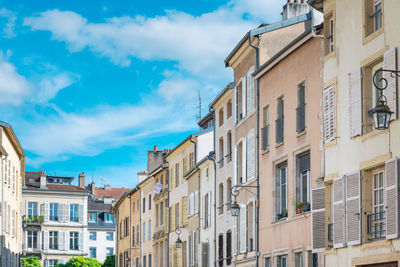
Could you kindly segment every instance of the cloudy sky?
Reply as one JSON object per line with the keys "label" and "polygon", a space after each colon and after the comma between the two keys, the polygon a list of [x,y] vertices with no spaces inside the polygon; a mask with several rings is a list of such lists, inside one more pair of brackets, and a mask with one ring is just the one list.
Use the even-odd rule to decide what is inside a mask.
{"label": "cloudy sky", "polygon": [[26,170],[43,170],[49,174],[77,176],[79,172],[85,171],[88,183],[93,179],[98,186],[108,182],[114,186],[133,187],[137,182],[137,172],[146,169],[146,151],[157,145],[161,149],[174,147],[189,134],[197,130],[196,119],[199,91],[203,101],[203,115],[207,114],[207,105],[232,79],[232,70],[224,67],[224,59],[247,31],[256,27],[261,23],[270,23],[280,20],[281,7],[285,0],[207,0],[187,1],[179,0],[161,1],[49,0],[33,1],[29,0],[13,1],[0,1],[0,119],[12,125],[26,152]]}

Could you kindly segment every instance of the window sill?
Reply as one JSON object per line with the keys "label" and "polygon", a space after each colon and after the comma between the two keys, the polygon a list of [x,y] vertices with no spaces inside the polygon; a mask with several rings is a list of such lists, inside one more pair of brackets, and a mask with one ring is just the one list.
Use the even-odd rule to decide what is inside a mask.
{"label": "window sill", "polygon": [[275,143],[275,148],[277,148],[283,145],[284,143],[284,141],[281,142],[276,144]]}
{"label": "window sill", "polygon": [[298,138],[306,134],[306,130],[303,131],[299,133],[298,132],[296,137]]}
{"label": "window sill", "polygon": [[378,30],[374,32],[367,36],[364,36],[363,39],[363,45],[366,45],[367,44],[376,38],[382,33],[383,33],[384,29],[383,24],[382,27]]}
{"label": "window sill", "polygon": [[269,152],[270,151],[268,147],[266,150],[262,150],[261,154],[263,155]]}
{"label": "window sill", "polygon": [[250,112],[250,113],[246,115],[247,116],[243,118],[238,122],[237,122],[235,126],[238,127],[251,117],[254,113],[255,115],[255,108],[254,110]]}
{"label": "window sill", "polygon": [[337,138],[333,139],[333,140],[326,143],[324,143],[324,147],[325,149],[330,147],[338,145],[337,144]]}
{"label": "window sill", "polygon": [[283,217],[285,218],[277,219],[273,220],[272,223],[273,224],[278,224],[283,223],[288,221],[288,217]]}
{"label": "window sill", "polygon": [[387,130],[373,130],[370,132],[363,135],[361,135],[361,141],[364,142],[369,139],[379,135],[384,134],[389,132],[389,129],[385,129]]}
{"label": "window sill", "polygon": [[325,62],[331,59],[336,57],[336,50],[333,51],[328,54],[324,56],[323,61]]}

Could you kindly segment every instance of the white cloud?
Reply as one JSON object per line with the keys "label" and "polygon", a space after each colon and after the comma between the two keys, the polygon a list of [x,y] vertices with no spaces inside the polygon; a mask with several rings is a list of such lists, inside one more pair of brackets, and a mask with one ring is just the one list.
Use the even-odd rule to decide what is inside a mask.
{"label": "white cloud", "polygon": [[6,19],[7,21],[4,28],[3,29],[3,37],[7,38],[11,38],[16,36],[15,32],[15,22],[17,18],[16,14],[13,12],[5,8],[1,8],[0,11],[0,17],[2,17]]}
{"label": "white cloud", "polygon": [[57,93],[61,90],[69,86],[75,82],[76,80],[76,75],[72,75],[67,73],[62,73],[51,76],[47,78],[43,78],[40,82],[38,88],[38,92],[36,98],[38,103],[46,103],[52,99],[56,97]]}
{"label": "white cloud", "polygon": [[[137,16],[133,17],[126,16],[109,18],[101,23],[93,23],[75,12],[69,11],[51,10],[43,12],[36,16],[25,18],[24,25],[30,26],[32,30],[51,31],[52,39],[65,42],[72,53],[88,48],[99,56],[108,58],[115,64],[123,66],[130,66],[132,58],[139,58],[145,60],[170,60],[178,62],[178,67],[193,74],[200,74],[204,77],[221,78],[221,76],[227,78],[228,74],[223,65],[223,59],[247,31],[257,26],[261,16],[265,21],[271,13],[278,13],[276,0],[256,0],[244,1],[235,0],[215,11],[196,16],[174,10],[167,11],[164,15],[152,17]],[[250,13],[250,20],[242,18]]]}

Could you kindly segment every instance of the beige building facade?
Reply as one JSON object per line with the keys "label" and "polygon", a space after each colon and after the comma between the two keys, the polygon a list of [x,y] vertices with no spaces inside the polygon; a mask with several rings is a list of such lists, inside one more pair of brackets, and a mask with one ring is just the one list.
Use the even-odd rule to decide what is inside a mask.
{"label": "beige building facade", "polygon": [[22,244],[23,238],[21,214],[22,192],[22,188],[24,184],[25,160],[25,154],[11,126],[4,122],[0,121],[0,158],[1,204],[0,216],[1,220],[0,253],[0,266],[14,266],[18,265],[22,250]]}
{"label": "beige building facade", "polygon": [[[399,203],[398,177],[400,145],[398,136],[400,128],[397,78],[384,70],[398,70],[398,48],[400,43],[399,28],[399,18],[400,2],[387,0],[327,1],[310,1],[324,12],[324,70],[323,91],[325,164],[326,172],[324,180],[325,187],[316,192],[316,202],[313,211],[316,219],[313,225],[313,235],[318,237],[315,249],[324,250],[326,266],[398,266],[400,257],[396,249],[400,246],[398,209]],[[385,78],[387,82],[383,95],[387,98],[387,105],[394,114],[387,130],[379,130],[375,128],[371,111],[378,103],[378,98],[382,93],[376,88],[383,86],[384,81],[380,82],[379,78]],[[326,233],[323,237],[317,236],[321,229]],[[325,200],[325,206],[317,205]],[[375,72],[378,78],[374,81]]]}

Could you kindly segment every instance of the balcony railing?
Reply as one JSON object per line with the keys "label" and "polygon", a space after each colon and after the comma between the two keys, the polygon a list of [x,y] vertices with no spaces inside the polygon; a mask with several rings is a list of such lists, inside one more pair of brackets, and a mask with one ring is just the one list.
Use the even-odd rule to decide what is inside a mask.
{"label": "balcony railing", "polygon": [[269,148],[269,125],[265,125],[262,129],[262,150],[265,151]]}
{"label": "balcony railing", "polygon": [[276,143],[278,144],[283,142],[284,138],[284,119],[283,115],[280,117],[275,121],[276,125]]}
{"label": "balcony railing", "polygon": [[25,214],[22,219],[22,223],[23,229],[30,228],[41,228],[42,225],[44,220],[43,221],[43,216],[35,216],[27,217]]}
{"label": "balcony railing", "polygon": [[297,133],[301,133],[305,131],[305,104],[302,104],[296,108],[296,125]]}
{"label": "balcony railing", "polygon": [[380,239],[385,238],[386,232],[385,215],[385,211],[381,211],[381,212],[372,213],[367,215],[367,232],[370,237],[371,240]]}
{"label": "balcony railing", "polygon": [[224,165],[224,159],[222,155],[220,159],[218,162],[219,168],[222,168]]}
{"label": "balcony railing", "polygon": [[328,237],[328,242],[331,242],[329,243],[333,242],[333,223],[329,223],[331,224],[328,224],[328,235],[327,239]]}
{"label": "balcony railing", "polygon": [[232,152],[230,152],[226,155],[227,161],[227,162],[231,162],[232,160]]}

